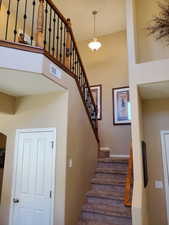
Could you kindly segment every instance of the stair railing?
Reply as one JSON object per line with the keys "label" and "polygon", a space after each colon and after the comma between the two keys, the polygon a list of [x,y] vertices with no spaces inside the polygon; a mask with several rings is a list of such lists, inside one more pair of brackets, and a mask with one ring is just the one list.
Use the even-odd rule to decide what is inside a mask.
{"label": "stair railing", "polygon": [[130,156],[128,162],[128,172],[126,180],[125,193],[124,204],[126,207],[130,207],[132,206],[132,202],[133,186],[133,154],[131,149],[130,154]]}
{"label": "stair railing", "polygon": [[0,24],[1,27],[0,38],[1,39],[0,44],[2,45],[3,41],[6,42],[3,46],[14,46],[15,42],[15,48],[19,44],[19,45],[26,46],[24,50],[28,50],[28,46],[29,46],[35,49],[35,47],[37,52],[43,50],[44,55],[47,57],[60,67],[75,79],[81,96],[88,116],[92,126],[93,130],[99,143],[98,134],[98,129],[97,110],[94,99],[91,92],[89,84],[83,64],[78,50],[76,42],[72,31],[70,19],[65,19],[65,18],[56,7],[54,3],[50,0],[0,0],[2,3],[2,7],[0,13],[1,14],[4,8],[5,11],[4,24]]}

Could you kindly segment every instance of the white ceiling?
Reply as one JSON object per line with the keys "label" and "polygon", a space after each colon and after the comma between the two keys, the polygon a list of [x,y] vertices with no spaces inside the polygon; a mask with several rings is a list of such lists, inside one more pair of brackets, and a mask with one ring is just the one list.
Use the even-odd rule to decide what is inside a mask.
{"label": "white ceiling", "polygon": [[4,69],[0,69],[0,92],[13,96],[23,96],[30,95],[45,94],[53,92],[63,91],[63,88],[52,81],[51,81],[42,75],[40,74],[30,73],[22,71],[8,70]]}
{"label": "white ceiling", "polygon": [[57,7],[62,13],[65,17],[70,18],[72,23],[72,27],[74,31],[76,39],[80,41],[85,40],[92,38],[93,30],[93,18],[92,11],[96,10],[100,12],[99,13],[96,18],[96,24],[97,36],[99,36],[106,35],[111,33],[120,31],[125,30],[126,25],[125,6],[125,0],[53,0],[55,3]]}
{"label": "white ceiling", "polygon": [[139,87],[140,91],[140,96],[141,94],[142,99],[156,99],[169,98],[169,81],[165,81],[167,82],[154,83],[142,85]]}

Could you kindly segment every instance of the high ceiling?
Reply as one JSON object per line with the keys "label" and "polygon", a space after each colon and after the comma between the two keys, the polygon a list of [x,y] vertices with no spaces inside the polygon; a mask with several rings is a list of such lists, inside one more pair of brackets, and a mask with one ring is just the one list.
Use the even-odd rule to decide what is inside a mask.
{"label": "high ceiling", "polygon": [[97,10],[99,13],[96,18],[96,24],[97,36],[107,35],[108,34],[124,30],[126,26],[125,5],[125,0],[53,0],[55,3],[57,7],[62,13],[65,17],[70,18],[71,18],[72,25],[75,35],[76,39],[80,41],[85,40],[91,39],[92,38],[93,30],[93,18],[92,11]]}

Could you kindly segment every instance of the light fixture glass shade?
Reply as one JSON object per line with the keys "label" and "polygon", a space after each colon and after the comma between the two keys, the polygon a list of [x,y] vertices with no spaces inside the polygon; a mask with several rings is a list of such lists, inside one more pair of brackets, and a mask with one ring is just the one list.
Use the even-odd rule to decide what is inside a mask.
{"label": "light fixture glass shade", "polygon": [[96,51],[99,50],[102,45],[97,39],[98,38],[94,38],[93,41],[91,41],[88,45],[88,46],[92,51]]}

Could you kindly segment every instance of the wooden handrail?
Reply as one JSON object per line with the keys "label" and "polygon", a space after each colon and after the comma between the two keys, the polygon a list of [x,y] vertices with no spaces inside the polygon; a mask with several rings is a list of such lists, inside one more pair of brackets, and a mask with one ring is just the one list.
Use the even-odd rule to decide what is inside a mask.
{"label": "wooden handrail", "polygon": [[125,192],[124,205],[128,207],[131,207],[132,205],[132,200],[133,184],[133,154],[131,149],[130,154],[130,156],[128,162],[128,174],[126,180]]}
{"label": "wooden handrail", "polygon": [[[64,23],[65,24],[67,28],[70,33],[71,37],[72,42],[73,41],[77,55],[84,73],[86,77],[87,84],[90,88],[89,84],[86,74],[83,63],[82,62],[82,61],[77,45],[74,35],[73,31],[72,30],[70,19],[66,19],[61,12],[60,12],[52,1],[53,0],[46,0],[46,1],[52,8]],[[90,89],[89,90],[92,100],[92,102],[96,110],[96,107],[93,96]],[[41,0],[39,1],[43,1],[45,0]]]}
{"label": "wooden handrail", "polygon": [[[73,42],[75,46],[78,57],[82,68],[84,73],[85,74],[88,87],[89,87],[90,87],[89,84],[86,73],[82,60],[78,49],[74,35],[71,27],[68,28],[70,28],[70,32],[72,39]],[[91,94],[91,89],[89,88],[89,90],[92,100],[92,102],[95,108],[95,110],[97,110],[96,107],[94,99],[92,93]]]}
{"label": "wooden handrail", "polygon": [[47,0],[45,1],[49,4],[59,17],[65,24],[65,25],[69,25],[68,24],[67,20],[63,15],[58,9],[55,5],[52,0]]}

